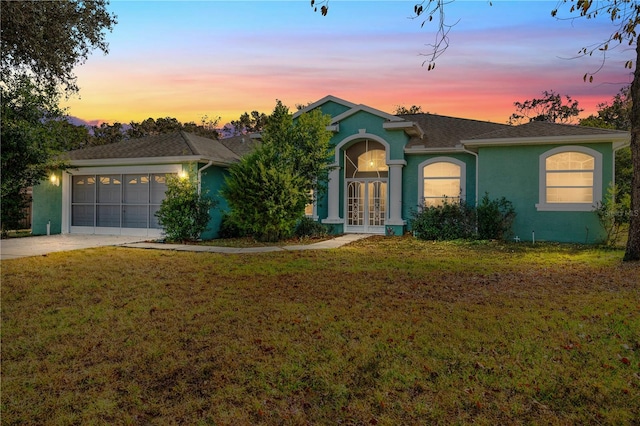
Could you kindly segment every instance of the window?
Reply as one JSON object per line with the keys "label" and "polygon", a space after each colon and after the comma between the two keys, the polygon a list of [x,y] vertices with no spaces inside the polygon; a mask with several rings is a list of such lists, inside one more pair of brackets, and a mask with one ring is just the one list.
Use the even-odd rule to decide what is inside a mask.
{"label": "window", "polygon": [[436,206],[441,205],[446,201],[458,202],[465,197],[465,185],[466,165],[461,161],[452,158],[442,157],[438,157],[424,162],[419,165],[419,174],[420,178],[419,187],[419,201],[421,201],[423,206]]}
{"label": "window", "polygon": [[309,192],[309,195],[311,202],[305,205],[305,216],[312,218],[316,217],[315,209],[316,203],[315,196],[315,192],[312,188]]}
{"label": "window", "polygon": [[385,148],[381,143],[374,141],[366,140],[351,146],[345,152],[345,178],[373,178],[388,177],[388,167],[386,163],[386,153]]}
{"label": "window", "polygon": [[164,198],[167,187],[165,174],[114,174],[110,175],[77,175],[72,177],[72,187],[71,226],[77,226],[120,228],[161,228],[155,216]]}
{"label": "window", "polygon": [[588,211],[593,209],[595,204],[602,199],[602,161],[601,154],[591,149],[583,147],[561,147],[546,152],[540,158],[540,190],[539,203],[536,207],[540,210],[573,211]]}

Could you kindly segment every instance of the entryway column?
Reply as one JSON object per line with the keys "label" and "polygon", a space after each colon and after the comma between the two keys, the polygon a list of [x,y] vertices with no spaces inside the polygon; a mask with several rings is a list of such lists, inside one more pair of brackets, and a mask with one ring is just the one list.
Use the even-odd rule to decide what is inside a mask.
{"label": "entryway column", "polygon": [[322,221],[322,223],[335,224],[343,223],[343,220],[339,216],[340,194],[340,167],[336,166],[330,170],[328,178],[327,194],[328,208],[328,217]]}
{"label": "entryway column", "polygon": [[399,160],[393,161],[393,160],[388,163],[389,169],[389,219],[387,223],[389,225],[405,225],[405,222],[402,218],[402,168],[407,163],[403,160]]}

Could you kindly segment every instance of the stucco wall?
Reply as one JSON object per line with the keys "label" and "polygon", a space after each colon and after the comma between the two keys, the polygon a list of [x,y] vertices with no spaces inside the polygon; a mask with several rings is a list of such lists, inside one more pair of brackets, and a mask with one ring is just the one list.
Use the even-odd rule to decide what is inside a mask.
{"label": "stucco wall", "polygon": [[[201,235],[202,239],[210,239],[217,238],[223,214],[229,210],[227,202],[219,193],[225,183],[225,178],[228,174],[227,170],[217,166],[213,166],[203,170],[201,178],[201,183],[203,190],[207,191],[207,194],[215,200],[216,204],[210,211],[210,219],[208,229]],[[204,166],[201,163],[200,167]]]}
{"label": "stucco wall", "polygon": [[[517,214],[513,227],[514,234],[522,240],[529,241],[533,239],[532,231],[537,241],[547,241],[593,243],[602,241],[604,232],[594,212],[580,212],[538,211],[535,206],[539,201],[539,157],[548,150],[564,145],[538,145],[532,146],[489,147],[479,149],[479,198],[487,191],[490,199],[504,197],[513,203]],[[612,179],[612,149],[610,143],[584,145],[602,154],[603,181],[603,191]]]}
{"label": "stucco wall", "polygon": [[43,180],[40,184],[33,187],[32,235],[47,235],[47,225],[50,220],[50,234],[60,234],[62,227],[62,191],[61,176],[59,172],[57,176],[59,185],[54,185],[49,179]]}

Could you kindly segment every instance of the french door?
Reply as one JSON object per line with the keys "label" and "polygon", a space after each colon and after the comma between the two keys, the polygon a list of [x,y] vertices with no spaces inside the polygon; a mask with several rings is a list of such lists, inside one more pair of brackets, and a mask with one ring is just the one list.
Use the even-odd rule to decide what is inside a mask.
{"label": "french door", "polygon": [[384,234],[385,230],[385,221],[387,213],[387,179],[375,178],[368,179],[346,179],[346,194],[347,218],[345,232],[366,233],[379,233]]}

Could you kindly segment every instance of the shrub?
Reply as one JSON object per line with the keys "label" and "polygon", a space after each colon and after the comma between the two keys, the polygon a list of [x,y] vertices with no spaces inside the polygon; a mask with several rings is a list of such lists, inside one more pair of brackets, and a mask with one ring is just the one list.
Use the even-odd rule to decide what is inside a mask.
{"label": "shrub", "polygon": [[176,176],[167,175],[167,188],[166,195],[159,210],[155,214],[163,228],[168,240],[184,242],[197,240],[206,229],[210,218],[208,210],[216,205],[215,201],[204,194],[199,193],[197,186],[191,179],[180,178]]}
{"label": "shrub", "polygon": [[613,184],[609,186],[606,196],[602,202],[597,203],[595,211],[598,217],[600,223],[606,233],[604,244],[612,246],[616,245],[622,233],[623,226],[630,222],[631,203],[630,194],[626,193],[619,195],[620,200],[615,196],[620,193],[619,189]]}
{"label": "shrub", "polygon": [[310,238],[323,237],[328,234],[327,228],[323,225],[312,219],[308,217],[303,217],[299,222],[295,230],[295,236],[302,238],[306,237]]}
{"label": "shrub", "polygon": [[240,227],[233,220],[229,214],[224,214],[221,219],[221,222],[218,233],[218,237],[223,239],[234,238],[240,238],[246,236]]}
{"label": "shrub", "polygon": [[450,240],[464,238],[470,238],[474,235],[475,227],[475,218],[474,209],[468,206],[463,202],[451,202],[447,200],[441,205],[424,207],[412,215],[411,226],[416,237],[420,239],[429,240]]}
{"label": "shrub", "polygon": [[260,241],[276,241],[290,237],[293,233],[296,225],[304,213],[304,209],[309,197],[301,183],[301,178],[295,175],[289,166],[273,160],[277,154],[272,147],[262,146],[255,151],[231,166],[222,193],[231,208],[230,219],[246,235],[250,235]]}
{"label": "shrub", "polygon": [[472,207],[463,202],[452,202],[446,199],[442,205],[436,206],[423,207],[413,214],[410,224],[415,236],[420,239],[431,240],[478,239],[505,239],[510,233],[512,224],[516,214],[511,202],[503,198],[491,200],[486,193],[478,207]]}
{"label": "shrub", "polygon": [[330,145],[331,132],[325,130],[331,119],[317,110],[300,115],[295,121],[285,106],[279,100],[273,113],[269,118],[262,134],[262,142],[258,149],[230,167],[222,193],[230,208],[230,220],[244,233],[262,241],[275,241],[292,236],[299,221],[304,215],[305,205],[311,201],[310,193],[317,193],[322,189],[317,183],[325,181],[332,160]]}
{"label": "shrub", "polygon": [[511,227],[516,214],[512,203],[504,197],[492,200],[489,199],[488,193],[485,194],[480,203],[476,208],[477,220],[477,228],[478,238],[486,240],[491,239],[505,239],[509,237],[511,232]]}

